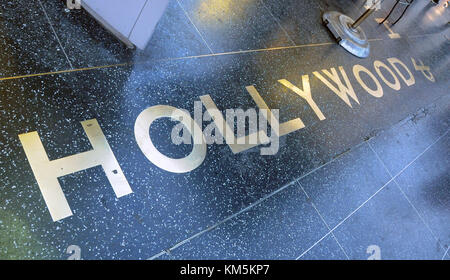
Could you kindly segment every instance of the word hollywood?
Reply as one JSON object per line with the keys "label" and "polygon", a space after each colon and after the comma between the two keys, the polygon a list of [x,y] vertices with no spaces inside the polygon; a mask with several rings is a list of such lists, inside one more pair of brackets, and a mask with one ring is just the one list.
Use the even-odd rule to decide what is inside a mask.
{"label": "word hollywood", "polygon": [[[141,151],[151,163],[166,171],[174,173],[186,173],[198,168],[206,158],[207,144],[227,144],[234,155],[263,144],[271,145],[261,147],[261,154],[267,156],[277,154],[279,145],[278,138],[302,129],[306,126],[299,117],[279,124],[279,112],[268,107],[255,86],[251,85],[245,88],[259,109],[259,114],[254,110],[226,110],[226,119],[209,95],[200,96],[200,102],[195,102],[193,119],[188,111],[165,105],[156,105],[143,110],[137,117],[134,127],[135,139]],[[96,166],[102,166],[117,198],[127,195],[133,192],[105,136],[96,119],[92,119],[80,122],[92,146],[92,150],[66,157],[50,161],[39,136],[36,131],[18,135],[53,221],[57,221],[71,216],[72,212],[57,178]],[[194,141],[191,153],[183,158],[171,158],[161,153],[153,144],[149,131],[151,124],[159,118],[169,118],[181,122],[173,128],[171,136],[173,144],[191,144],[191,135]],[[415,85],[415,77],[407,65],[397,58],[388,58],[386,63],[379,60],[374,61],[373,66],[376,73],[385,85],[396,91],[400,90],[403,84],[409,87]],[[352,108],[350,98],[359,105],[359,101],[346,72],[341,65],[336,68],[325,69],[311,73],[347,105]],[[358,64],[353,66],[353,74],[355,79],[367,93],[375,98],[382,98],[384,89],[377,77],[366,67]],[[320,121],[327,119],[312,97],[309,75],[302,75],[302,86],[296,86],[284,78],[277,81],[304,100],[311,108]],[[414,69],[421,72],[427,80],[434,83],[435,79],[428,66],[411,58]],[[361,77],[361,73],[373,81],[371,89]],[[200,126],[203,121],[211,122],[202,133]],[[249,124],[249,134],[244,136],[246,119]],[[238,138],[234,133],[234,123],[237,118]],[[267,123],[271,128],[270,138],[267,133]],[[206,107],[206,112],[202,115],[202,106]],[[390,77],[384,77],[388,73]]]}

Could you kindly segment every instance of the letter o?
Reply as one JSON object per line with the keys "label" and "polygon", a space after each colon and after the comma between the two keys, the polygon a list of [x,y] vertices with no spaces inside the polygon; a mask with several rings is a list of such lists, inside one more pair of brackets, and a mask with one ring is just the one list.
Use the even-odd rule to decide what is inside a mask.
{"label": "letter o", "polygon": [[[374,66],[375,70],[380,78],[382,79],[384,83],[393,89],[397,91],[400,90],[401,86],[400,82],[396,75],[394,73],[387,65],[382,62],[378,60],[377,59],[374,63]],[[394,83],[391,82],[386,79],[382,73],[381,74],[380,68],[383,68],[388,71],[390,75],[394,78]]]}
{"label": "letter o", "polygon": [[[360,84],[368,93],[377,98],[379,98],[383,96],[383,89],[381,85],[375,76],[366,68],[360,65],[355,65],[353,68],[353,73],[355,77]],[[374,90],[370,89],[362,80],[360,76],[360,72],[365,72],[375,83],[378,89]]]}
{"label": "letter o", "polygon": [[[152,142],[149,131],[152,123],[157,119],[165,117],[169,117],[177,121],[181,120],[172,118],[174,112],[176,111],[178,116],[182,116],[181,122],[185,125],[189,132],[193,135],[191,125],[194,124],[194,131],[201,131],[201,129],[188,113],[171,106],[165,105],[157,105],[148,108],[141,112],[137,118],[135,123],[134,130],[136,140],[139,147],[148,160],[160,168],[173,173],[184,173],[192,171],[202,164],[206,156],[207,147],[202,134],[203,140],[201,144],[193,144],[193,148],[190,154],[184,158],[178,159],[174,159],[166,156],[159,152]],[[190,124],[187,120],[191,120]]]}

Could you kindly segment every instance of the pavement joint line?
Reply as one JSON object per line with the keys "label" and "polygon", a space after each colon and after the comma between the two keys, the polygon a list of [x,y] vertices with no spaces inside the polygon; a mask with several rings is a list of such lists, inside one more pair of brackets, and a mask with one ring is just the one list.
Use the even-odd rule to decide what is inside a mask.
{"label": "pavement joint line", "polygon": [[285,34],[287,37],[291,42],[294,47],[296,44],[289,34],[288,33],[282,26],[278,19],[277,19],[266,5],[264,2],[264,0],[260,0],[260,1],[269,14],[270,14],[275,21]]}
{"label": "pavement joint line", "polygon": [[[300,177],[295,179],[287,184],[264,197],[237,212],[221,221],[215,224],[176,244],[170,248],[162,251],[151,257],[146,260],[153,260],[167,253],[167,251],[171,251],[179,247],[201,235],[216,228],[217,227],[234,218],[252,208],[260,204],[271,197],[289,187],[293,185],[300,180],[335,161],[343,156],[348,153],[343,153],[324,164],[308,172]],[[317,241],[308,249],[301,254],[296,260],[300,259],[304,255],[323,240],[325,238],[332,233],[351,216],[359,210],[363,206],[372,198],[382,190],[405,170],[413,163],[430,148],[448,133],[448,130],[432,143],[401,170],[378,190],[332,229],[330,231]],[[349,152],[367,143],[364,141],[350,149]]]}
{"label": "pavement joint line", "polygon": [[345,218],[326,234],[312,245],[312,246],[305,251],[298,257],[295,259],[297,260],[299,259],[313,248],[318,244],[341,225],[349,218],[361,208],[377,194],[382,190],[397,177],[420,157],[449,132],[450,130],[447,130],[444,134],[439,137],[425,149],[394,176],[364,202],[358,207],[353,211]]}
{"label": "pavement joint line", "polygon": [[177,2],[179,6],[183,11],[186,17],[187,17],[189,21],[193,26],[203,41],[206,46],[209,50],[211,54],[214,54],[213,50],[211,49],[209,45],[206,41],[197,27],[191,19],[187,12],[182,5],[179,0],[177,0]]}
{"label": "pavement joint line", "polygon": [[450,247],[450,245],[445,252],[441,260],[444,260],[445,258],[445,257],[449,251]]}
{"label": "pavement joint line", "polygon": [[302,257],[308,252],[312,249],[324,239],[329,235],[331,234],[341,225],[349,218],[361,208],[369,201],[387,186],[393,179],[390,179],[379,189],[373,194],[365,201],[348,215],[334,227],[326,234],[312,245],[312,246],[305,251],[299,256],[295,259],[298,260]]}
{"label": "pavement joint line", "polygon": [[[393,180],[397,187],[404,197],[405,198],[416,213],[422,222],[431,234],[433,238],[437,241],[440,247],[445,251],[445,249],[441,243],[439,239],[432,230],[428,224],[422,216],[418,210],[410,200],[409,198],[404,192],[397,181],[398,180]],[[370,144],[370,142],[368,142],[368,144],[370,148],[374,153],[379,161],[383,167],[388,173],[391,178],[393,178],[392,174],[391,173],[387,167],[381,159],[378,154],[375,150]]]}
{"label": "pavement joint line", "polygon": [[153,60],[144,61],[140,62],[129,62],[121,63],[106,65],[95,66],[82,68],[62,70],[57,71],[23,75],[7,77],[0,78],[0,81],[40,76],[59,74],[75,72],[92,70],[108,68],[125,66],[142,65],[148,64],[154,62],[167,62],[179,60],[202,58],[220,56],[251,53],[257,52],[272,51],[288,49],[308,47],[312,47],[328,45],[335,44],[331,42],[326,43],[308,44],[303,45],[289,46],[269,48],[263,49],[245,50],[228,52],[207,54],[200,55],[179,57],[171,58],[165,58]]}
{"label": "pavement joint line", "polygon": [[[217,53],[189,56],[169,58],[151,59],[146,61],[138,62],[126,62],[114,64],[95,66],[89,67],[75,68],[55,71],[21,75],[5,77],[0,77],[0,81],[19,79],[34,77],[44,76],[86,71],[119,67],[138,65],[145,65],[150,63],[167,62],[180,60],[184,60],[210,57],[242,54],[283,50],[290,49],[304,48],[311,47],[317,47],[330,45],[334,45],[336,42],[326,42],[322,43],[318,43],[304,44],[292,46],[285,46],[268,48],[236,51]],[[368,41],[383,41],[387,39],[375,38],[373,39],[368,39]],[[429,34],[423,36],[433,35],[435,34]]]}
{"label": "pavement joint line", "polygon": [[[162,255],[167,254],[167,251],[171,251],[207,232],[212,230],[230,220],[252,208],[260,204],[271,197],[284,190],[291,186],[295,186],[298,181],[302,179],[320,169],[328,165],[347,154],[346,152],[339,155],[333,158],[329,161],[319,166],[299,177],[294,179],[280,188],[272,192],[253,203],[233,214],[211,226],[207,227],[207,228],[180,242],[176,244],[168,249],[164,250],[149,258],[146,260],[151,260],[156,258]],[[361,142],[353,147],[348,152],[349,152],[365,144],[365,142]]]}
{"label": "pavement joint line", "polygon": [[[312,206],[315,210],[326,227],[327,227],[328,231],[332,230],[331,229],[328,224],[323,217],[320,212],[317,208],[313,201],[310,198],[310,197],[299,181],[297,181],[298,186],[299,185],[306,196],[306,197],[310,199],[310,202]],[[333,238],[336,242],[348,260],[349,260],[349,257],[343,247],[338,240],[334,233],[331,233]]]}
{"label": "pavement joint line", "polygon": [[75,69],[74,68],[63,46],[57,34],[45,9],[41,1],[42,0],[38,0],[38,2],[43,12],[44,13],[47,20],[55,36],[57,41],[61,48],[64,54],[71,69]]}
{"label": "pavement joint line", "polygon": [[410,35],[406,37],[413,38],[417,38],[430,36],[442,34],[440,32],[438,33],[432,33],[424,34]]}
{"label": "pavement joint line", "polygon": [[46,72],[33,74],[27,74],[23,75],[15,76],[0,78],[0,81],[18,79],[33,77],[61,74],[68,73],[85,71],[99,69],[103,69],[115,67],[125,66],[132,65],[129,63],[119,63],[121,64],[116,64],[97,66],[89,67],[73,69],[62,70],[50,72]]}

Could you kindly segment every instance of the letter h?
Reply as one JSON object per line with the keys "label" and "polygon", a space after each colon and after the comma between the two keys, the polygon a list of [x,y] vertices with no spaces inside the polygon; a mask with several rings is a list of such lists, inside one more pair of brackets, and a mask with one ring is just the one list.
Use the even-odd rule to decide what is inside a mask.
{"label": "letter h", "polygon": [[133,193],[96,119],[81,122],[83,128],[93,148],[92,150],[50,161],[37,132],[36,131],[19,135],[19,137],[29,162],[53,221],[57,221],[63,219],[72,215],[72,212],[59,183],[57,178],[100,165],[102,166],[111,185],[115,193],[118,198]]}

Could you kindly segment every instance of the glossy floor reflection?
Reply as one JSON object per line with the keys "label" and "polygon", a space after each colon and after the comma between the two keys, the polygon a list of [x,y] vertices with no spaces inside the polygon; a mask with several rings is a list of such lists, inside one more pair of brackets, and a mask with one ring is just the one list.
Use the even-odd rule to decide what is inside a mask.
{"label": "glossy floor reflection", "polygon": [[[323,11],[338,10],[355,18],[364,10],[364,1],[172,0],[145,50],[128,50],[82,10],[66,10],[62,0],[34,0],[34,6],[19,2],[0,3],[0,194],[0,259],[67,259],[80,250],[81,259],[404,259],[448,259],[450,242],[449,111],[449,9],[417,0],[397,25],[387,28],[374,20],[385,16],[395,1],[386,1],[363,26],[371,43],[371,56],[366,59],[356,58],[338,46],[320,20]],[[259,109],[247,87],[252,85],[270,109],[279,109],[279,123],[299,119],[305,125],[279,138],[279,151],[274,155],[260,155],[263,145],[234,154],[227,144],[208,145],[204,161],[191,172],[176,174],[160,168],[147,159],[136,142],[135,121],[144,110],[154,105],[167,105],[186,110],[194,117],[194,104],[207,94],[223,113],[228,109]],[[117,198],[104,170],[98,166],[57,178],[74,215],[54,223],[18,135],[37,131],[50,161],[89,151],[93,148],[80,123],[90,119],[97,120],[132,190],[132,194]],[[148,130],[153,143],[162,154],[172,158],[184,158],[192,151],[192,145],[173,145],[170,134],[176,122],[163,118],[155,121]],[[279,82],[283,79],[296,86],[297,93]],[[206,128],[212,121],[204,121],[202,128]],[[312,97],[301,95],[309,89]]]}

